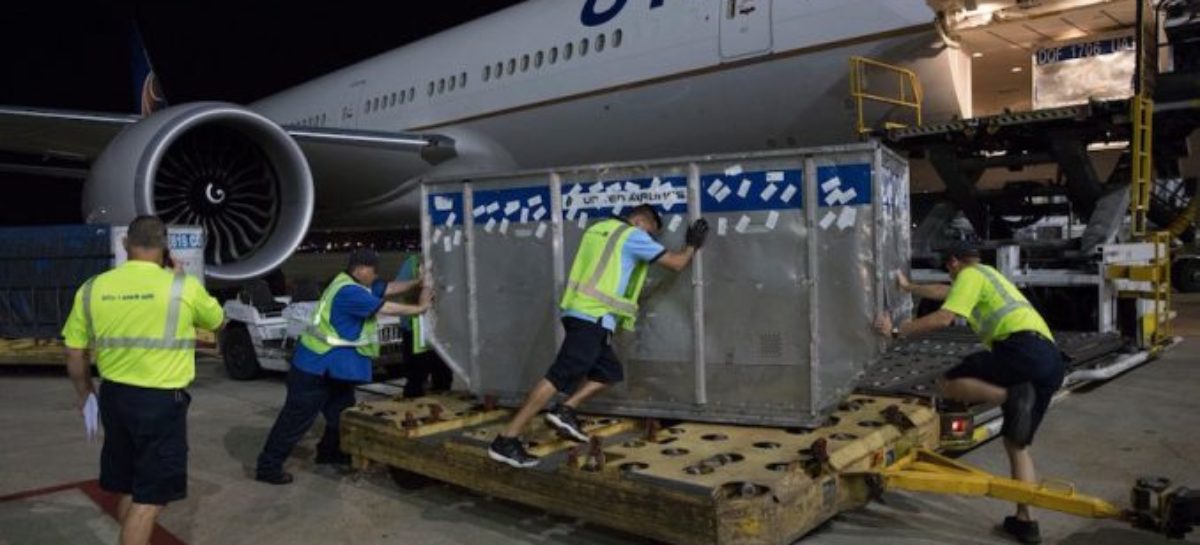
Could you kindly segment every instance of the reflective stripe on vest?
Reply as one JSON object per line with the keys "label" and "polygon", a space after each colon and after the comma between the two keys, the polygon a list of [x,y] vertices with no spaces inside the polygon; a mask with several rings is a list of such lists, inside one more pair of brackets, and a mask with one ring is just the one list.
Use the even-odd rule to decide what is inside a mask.
{"label": "reflective stripe on vest", "polygon": [[327,305],[331,304],[337,293],[344,287],[353,285],[364,289],[368,289],[353,281],[344,281],[331,286],[328,297],[323,296],[306,331],[306,333],[332,347],[362,347],[371,345],[372,341],[365,325],[361,331],[359,339],[352,341],[345,340],[337,336],[336,329],[330,324],[330,332],[323,331],[320,327],[321,318]]}
{"label": "reflective stripe on vest", "polygon": [[573,290],[593,298],[608,306],[618,312],[629,314],[635,314],[638,309],[637,305],[602,292],[597,286],[606,273],[613,254],[622,235],[633,227],[627,224],[622,224],[610,233],[598,262],[589,280],[584,285],[574,281],[568,281],[568,289]]}
{"label": "reflective stripe on vest", "polygon": [[1032,305],[1025,301],[1021,301],[1013,297],[1005,287],[995,271],[985,266],[974,266],[973,269],[981,272],[1004,301],[1004,305],[987,316],[983,316],[977,306],[972,312],[972,317],[978,325],[980,334],[987,340],[992,340],[996,328],[1004,317],[1019,309],[1024,308],[1033,309]]}
{"label": "reflective stripe on vest", "polygon": [[130,348],[176,350],[189,350],[195,348],[195,339],[178,340],[175,338],[179,323],[179,316],[185,277],[184,273],[175,273],[169,293],[167,316],[161,338],[137,337],[112,337],[96,338],[91,307],[91,299],[94,277],[84,284],[82,295],[83,311],[90,345],[94,348]]}

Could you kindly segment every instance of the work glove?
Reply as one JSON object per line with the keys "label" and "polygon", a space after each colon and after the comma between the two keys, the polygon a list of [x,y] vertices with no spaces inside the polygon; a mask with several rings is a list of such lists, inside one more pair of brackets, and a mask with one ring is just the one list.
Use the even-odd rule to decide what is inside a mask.
{"label": "work glove", "polygon": [[687,245],[692,247],[698,250],[702,247],[707,237],[709,230],[708,222],[702,218],[695,221],[687,230],[685,240]]}

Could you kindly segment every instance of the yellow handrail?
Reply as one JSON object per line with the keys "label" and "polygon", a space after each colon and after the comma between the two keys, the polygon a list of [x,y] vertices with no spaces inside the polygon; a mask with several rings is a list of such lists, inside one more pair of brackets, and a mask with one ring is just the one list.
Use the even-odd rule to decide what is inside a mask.
{"label": "yellow handrail", "polygon": [[[910,70],[864,57],[852,56],[850,60],[850,94],[856,105],[856,134],[863,135],[871,132],[875,129],[867,124],[865,118],[865,106],[867,102],[887,104],[913,110],[916,125],[922,124],[922,111],[923,93],[917,73]],[[867,73],[869,69],[877,69],[896,78],[897,87],[895,95],[878,94],[868,90]],[[902,128],[908,125],[891,121],[885,121],[884,128]]]}

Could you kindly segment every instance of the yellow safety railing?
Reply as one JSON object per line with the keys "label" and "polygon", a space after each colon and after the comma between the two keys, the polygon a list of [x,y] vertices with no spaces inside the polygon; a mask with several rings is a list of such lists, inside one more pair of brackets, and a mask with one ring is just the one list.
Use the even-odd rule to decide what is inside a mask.
{"label": "yellow safety railing", "polygon": [[1154,106],[1153,101],[1139,93],[1131,101],[1131,118],[1133,122],[1130,149],[1132,165],[1130,211],[1131,217],[1131,226],[1130,235],[1135,238],[1144,238],[1148,233],[1148,222],[1147,217],[1150,206],[1150,198],[1153,185],[1153,162],[1152,158],[1153,126],[1153,116]]}
{"label": "yellow safety railing", "polygon": [[[869,126],[866,121],[865,107],[869,103],[877,103],[890,105],[910,110],[914,113],[914,125],[922,124],[922,105],[923,93],[917,74],[910,70],[863,57],[853,56],[850,60],[850,93],[856,107],[856,133],[862,136],[873,131],[875,127]],[[882,73],[885,83],[894,77],[895,94],[882,94],[886,91],[872,89],[869,80],[873,73]],[[884,129],[904,128],[909,125],[888,120],[884,122]],[[890,83],[879,87],[890,87]]]}

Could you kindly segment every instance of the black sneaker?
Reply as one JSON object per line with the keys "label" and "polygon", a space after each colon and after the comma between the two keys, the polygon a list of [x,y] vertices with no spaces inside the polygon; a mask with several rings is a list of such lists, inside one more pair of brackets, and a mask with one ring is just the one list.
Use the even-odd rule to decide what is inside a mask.
{"label": "black sneaker", "polygon": [[255,480],[274,485],[286,485],[292,483],[294,479],[292,474],[285,471],[282,471],[277,474],[256,474]]}
{"label": "black sneaker", "polygon": [[545,415],[546,421],[563,435],[572,440],[585,443],[589,441],[589,437],[582,429],[578,421],[577,415],[573,409],[565,405],[559,404],[551,408]]}
{"label": "black sneaker", "polygon": [[1032,438],[1033,414],[1033,407],[1036,395],[1032,384],[1027,382],[1008,388],[1006,399],[1002,406],[1004,420],[1001,431],[1006,438],[1021,447],[1028,445]]}
{"label": "black sneaker", "polygon": [[1024,521],[1019,519],[1014,516],[1009,516],[1004,519],[1002,526],[1003,531],[1021,543],[1026,544],[1036,544],[1041,543],[1039,524],[1035,521]]}
{"label": "black sneaker", "polygon": [[527,468],[536,466],[539,462],[538,458],[529,454],[525,449],[518,437],[505,437],[498,435],[488,448],[488,456],[493,460],[507,464],[515,468]]}

